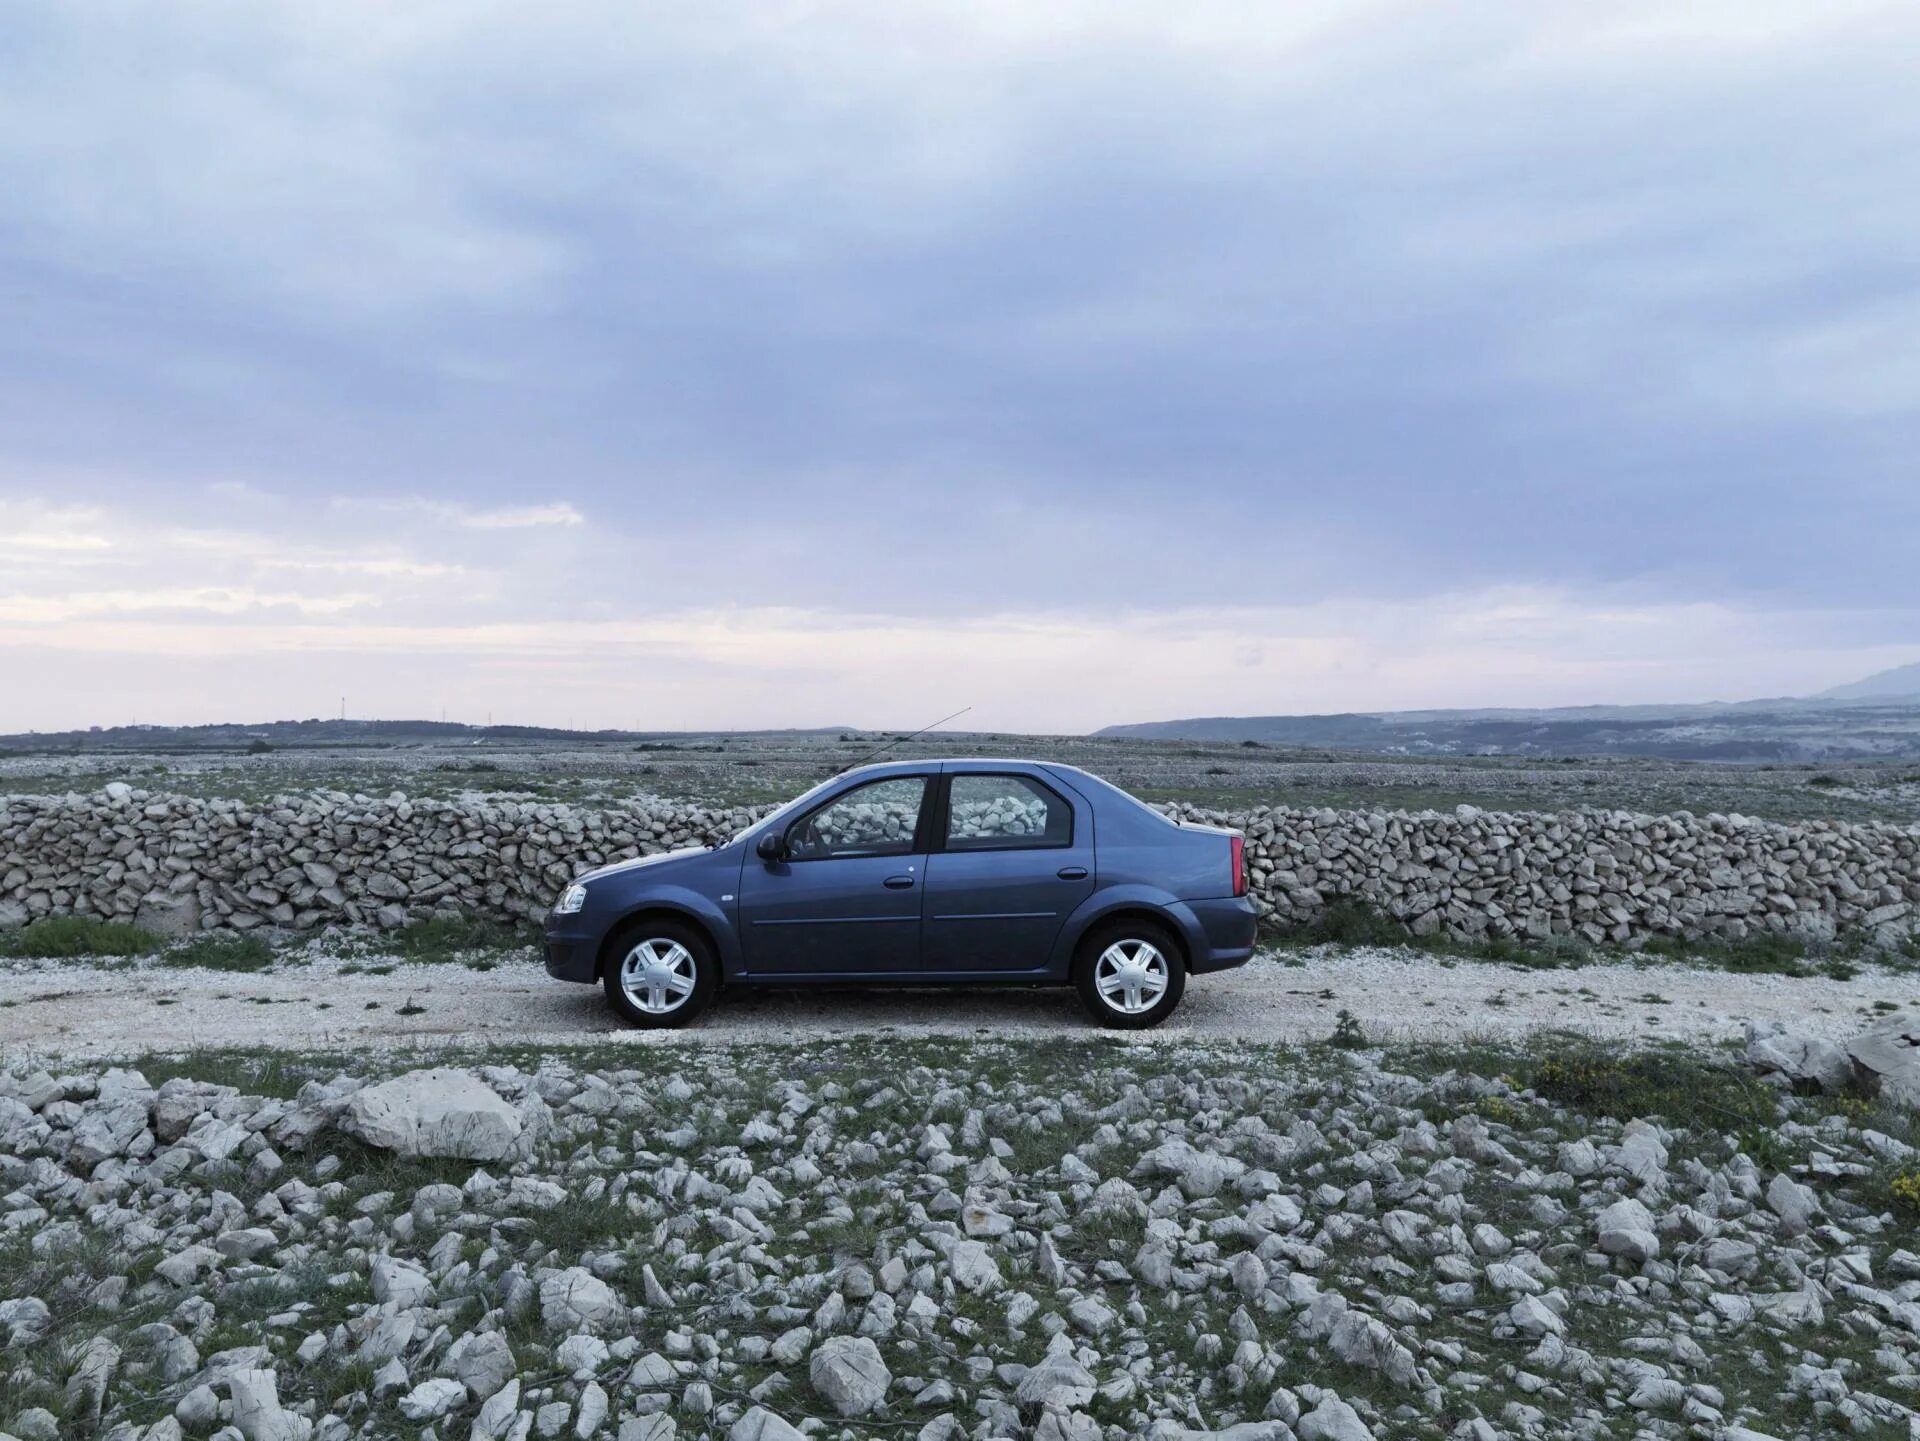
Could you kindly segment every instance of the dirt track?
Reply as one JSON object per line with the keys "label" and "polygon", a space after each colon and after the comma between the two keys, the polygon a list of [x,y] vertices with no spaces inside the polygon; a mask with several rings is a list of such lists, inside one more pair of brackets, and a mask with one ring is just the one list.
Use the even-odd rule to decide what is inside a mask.
{"label": "dirt track", "polygon": [[[510,1042],[550,1045],[618,1039],[649,1045],[662,1036],[618,1028],[598,989],[551,981],[535,963],[516,960],[484,973],[456,965],[400,965],[389,975],[341,974],[337,963],[322,961],[255,974],[156,968],[101,969],[50,961],[0,972],[0,1055],[113,1055],[219,1046],[262,1046],[306,1050]],[[1363,949],[1304,955],[1296,965],[1265,955],[1242,970],[1194,979],[1179,1012],[1153,1039],[1312,1040],[1329,1034],[1341,1009],[1351,1010],[1372,1037],[1409,1038],[1511,1035],[1542,1027],[1570,1027],[1604,1035],[1738,1039],[1747,1019],[1777,1018],[1834,1038],[1857,1032],[1876,1004],[1920,1008],[1920,976],[1867,969],[1851,981],[1737,975],[1674,965],[1600,966],[1545,972]],[[1089,1033],[1091,1025],[1069,992],[1022,990],[787,991],[730,993],[698,1024],[667,1038],[725,1043],[865,1033],[1028,1034]]]}

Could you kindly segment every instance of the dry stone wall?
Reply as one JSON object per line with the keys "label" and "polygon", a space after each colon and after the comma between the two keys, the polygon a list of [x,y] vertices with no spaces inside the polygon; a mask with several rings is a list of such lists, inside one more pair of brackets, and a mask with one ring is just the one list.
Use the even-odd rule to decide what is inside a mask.
{"label": "dry stone wall", "polygon": [[[334,924],[396,925],[428,911],[457,911],[510,920],[539,916],[578,871],[619,859],[726,839],[768,808],[717,809],[660,800],[593,809],[504,799],[422,800],[312,792],[256,804],[151,793],[116,784],[94,795],[0,797],[0,927],[66,913],[135,921],[166,933],[269,926],[306,931]],[[1920,829],[1838,822],[1785,825],[1736,817],[1650,816],[1588,810],[1560,815],[1264,809],[1241,813],[1180,808],[1181,817],[1245,830],[1255,900],[1281,921],[1307,921],[1332,901],[1352,898],[1404,921],[1416,933],[1472,938],[1518,936],[1632,943],[1659,935],[1738,938],[1768,930],[1820,937],[1861,930],[1891,941],[1920,929]]]}

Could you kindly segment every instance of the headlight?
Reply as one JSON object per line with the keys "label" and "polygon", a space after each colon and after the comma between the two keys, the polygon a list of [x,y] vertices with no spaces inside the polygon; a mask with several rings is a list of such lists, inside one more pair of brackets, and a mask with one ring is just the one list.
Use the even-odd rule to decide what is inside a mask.
{"label": "headlight", "polygon": [[587,887],[579,882],[569,886],[553,910],[553,914],[568,915],[578,913],[584,907],[587,897]]}

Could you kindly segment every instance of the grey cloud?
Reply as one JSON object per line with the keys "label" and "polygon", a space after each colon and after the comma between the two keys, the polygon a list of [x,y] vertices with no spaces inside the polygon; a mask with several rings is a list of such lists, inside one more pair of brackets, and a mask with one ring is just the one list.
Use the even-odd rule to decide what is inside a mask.
{"label": "grey cloud", "polygon": [[1909,586],[1920,493],[1909,481],[1920,371],[1906,316],[1914,283],[1912,17],[1836,8],[1810,29],[1794,7],[1564,11],[1488,6],[1302,10],[1278,36],[1269,6],[1210,29],[1151,6],[1037,27],[1018,9],[892,20],[857,10],[779,26],[754,9],[618,24],[597,9],[422,11],[418,20],[247,9],[141,12],[120,41],[82,12],[41,12],[0,80],[0,289],[17,321],[0,343],[0,487],[62,465],[120,500],[230,477],[296,496],[418,494],[482,505],[572,501],[673,592],[906,613],[1435,593],[1503,582],[1642,587],[1669,598],[1870,609]]}

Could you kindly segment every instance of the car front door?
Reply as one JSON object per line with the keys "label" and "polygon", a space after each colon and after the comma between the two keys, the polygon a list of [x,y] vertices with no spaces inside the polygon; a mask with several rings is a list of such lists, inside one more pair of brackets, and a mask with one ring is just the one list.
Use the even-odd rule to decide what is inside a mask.
{"label": "car front door", "polygon": [[946,972],[1037,971],[1045,966],[1066,919],[1095,887],[1093,826],[1090,807],[1034,775],[1024,773],[955,771],[944,777],[946,793],[933,850],[927,862],[922,940],[922,970]]}
{"label": "car front door", "polygon": [[739,912],[749,974],[840,975],[915,971],[919,965],[922,893],[926,862],[922,822],[932,778],[926,774],[880,778],[845,791],[794,820],[785,831],[785,855],[771,861],[749,854],[743,863]]}

